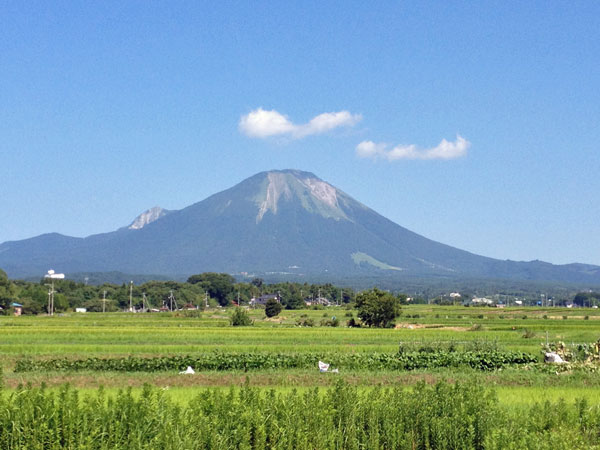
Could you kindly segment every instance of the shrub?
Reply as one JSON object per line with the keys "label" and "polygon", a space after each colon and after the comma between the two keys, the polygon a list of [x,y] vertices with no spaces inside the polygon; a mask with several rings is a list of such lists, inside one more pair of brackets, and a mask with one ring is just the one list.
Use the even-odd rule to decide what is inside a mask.
{"label": "shrub", "polygon": [[309,327],[314,327],[315,323],[313,319],[312,318],[308,318],[306,315],[302,315],[301,318],[297,319],[296,324],[296,325],[300,326]]}
{"label": "shrub", "polygon": [[236,307],[233,312],[232,317],[231,315],[230,322],[231,326],[248,326],[253,325],[253,321],[251,319],[247,311],[240,307]]}
{"label": "shrub", "polygon": [[347,322],[347,326],[353,328],[359,328],[362,326],[361,322],[353,317]]}
{"label": "shrub", "polygon": [[334,327],[338,327],[340,322],[338,318],[334,316],[330,319],[322,319],[320,323],[321,326],[327,326]]}
{"label": "shrub", "polygon": [[267,301],[265,307],[265,312],[266,316],[270,318],[276,316],[280,313],[282,309],[282,305],[276,300],[272,298],[268,300]]}
{"label": "shrub", "polygon": [[530,339],[536,337],[536,333],[528,329],[525,329],[524,328],[522,337],[528,339]]}

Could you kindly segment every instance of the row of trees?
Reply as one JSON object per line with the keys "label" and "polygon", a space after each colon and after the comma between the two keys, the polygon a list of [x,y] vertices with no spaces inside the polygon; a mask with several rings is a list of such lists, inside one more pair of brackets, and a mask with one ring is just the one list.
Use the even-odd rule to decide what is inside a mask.
{"label": "row of trees", "polygon": [[573,300],[573,303],[579,306],[588,307],[600,305],[600,292],[581,292],[576,294]]}
{"label": "row of trees", "polygon": [[[399,312],[400,304],[406,301],[406,296],[396,296],[376,288],[371,290],[361,292],[355,296],[353,292],[335,287],[330,284],[320,285],[313,285],[293,283],[282,283],[267,285],[260,279],[255,279],[250,283],[237,283],[231,275],[219,273],[204,273],[189,277],[186,283],[154,281],[135,286],[106,284],[99,286],[89,286],[69,280],[61,280],[54,283],[55,290],[54,303],[56,311],[62,311],[79,306],[85,307],[92,311],[112,311],[128,307],[135,295],[134,306],[141,307],[141,297],[145,296],[151,306],[164,306],[172,293],[178,300],[180,305],[203,305],[207,296],[220,305],[225,306],[232,302],[233,297],[241,302],[264,293],[279,293],[282,300],[281,304],[273,300],[267,304],[266,313],[269,318],[278,314],[282,308],[293,309],[297,307],[304,307],[304,298],[317,295],[333,297],[339,290],[341,302],[348,303],[355,299],[358,316],[366,326],[385,327],[392,326],[395,318]],[[25,314],[36,314],[46,312],[48,293],[48,289],[44,279],[37,283],[9,280],[5,272],[0,270],[0,307],[7,312],[11,303],[17,301],[23,305]],[[247,318],[238,311],[237,316],[233,319],[246,326]],[[101,298],[110,299],[104,303]]]}
{"label": "row of trees", "polygon": [[[355,294],[351,289],[342,289],[331,284],[285,283],[268,284],[258,277],[249,282],[237,282],[231,275],[222,273],[204,273],[190,276],[186,282],[166,281],[151,281],[137,285],[132,283],[92,285],[88,285],[70,280],[54,280],[54,305],[56,313],[84,306],[89,311],[115,311],[128,308],[131,300],[134,308],[142,308],[144,295],[149,306],[156,308],[170,305],[169,298],[172,294],[179,307],[190,305],[204,307],[207,300],[210,306],[226,306],[234,304],[248,305],[251,299],[264,294],[279,294],[282,306],[287,309],[299,309],[305,307],[304,299],[320,296],[345,304],[353,302]],[[8,312],[11,303],[15,302],[23,305],[23,314],[38,314],[47,312],[49,292],[48,280],[43,279],[36,283],[17,280],[9,280],[5,273],[0,270],[0,307],[4,313]]]}

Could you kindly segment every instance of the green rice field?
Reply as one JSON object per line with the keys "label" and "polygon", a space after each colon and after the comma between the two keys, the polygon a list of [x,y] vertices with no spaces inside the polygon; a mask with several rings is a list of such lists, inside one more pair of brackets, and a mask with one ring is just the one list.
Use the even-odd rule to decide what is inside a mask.
{"label": "green rice field", "polygon": [[[263,310],[250,310],[253,326],[233,327],[229,324],[230,309],[144,314],[118,313],[95,313],[16,317],[0,316],[0,355],[4,401],[13,401],[20,389],[42,389],[47,400],[60,395],[66,383],[77,390],[81,403],[97,397],[100,388],[106,397],[118,399],[128,390],[132,404],[143,398],[146,389],[153,389],[173,405],[190,408],[201,399],[221,391],[233,403],[246,395],[244,389],[253,389],[257,396],[281,395],[299,402],[317,388],[320,398],[327,399],[333,390],[352,388],[362,403],[368,401],[372,389],[403,389],[407,395],[424,386],[476,386],[491,395],[505,422],[497,431],[489,431],[484,448],[553,448],[533,445],[538,441],[528,433],[539,424],[531,424],[515,443],[505,435],[502,427],[517,426],[519,417],[543,410],[551,424],[538,433],[564,433],[559,423],[576,422],[583,401],[591,417],[600,417],[600,374],[594,369],[573,368],[557,370],[543,363],[542,344],[561,341],[573,349],[579,344],[596,342],[600,337],[600,313],[597,309],[521,308],[503,309],[412,305],[403,308],[394,329],[348,328],[346,322],[356,315],[356,311],[339,308],[291,311],[284,310],[278,317],[267,319]],[[394,355],[401,351],[438,352],[443,353],[483,351],[500,353],[521,352],[533,356],[534,362],[479,370],[467,365],[419,367],[412,370],[399,370],[369,363],[371,355]],[[164,369],[122,371],[73,369],[69,361],[92,361],[108,359],[177,361],[186,357],[200,359],[211,355],[222,359],[251,357],[276,362],[242,369],[197,370],[192,376],[178,373],[186,368],[166,365]],[[554,448],[592,448],[600,444],[600,428],[573,432],[572,445]],[[363,365],[339,366],[339,373],[319,373],[317,360],[334,363],[349,358],[367,362]],[[289,367],[276,363],[290,356],[310,358],[308,365]],[[59,361],[54,369],[39,369],[38,362]],[[319,325],[333,317],[340,319],[340,327]],[[564,408],[564,418],[552,420],[553,408]],[[352,448],[337,441],[322,448]],[[316,326],[298,326],[309,318]],[[126,448],[158,448],[138,444]],[[36,370],[17,370],[28,365]],[[103,448],[91,445],[72,448]],[[429,445],[419,448],[444,448]]]}

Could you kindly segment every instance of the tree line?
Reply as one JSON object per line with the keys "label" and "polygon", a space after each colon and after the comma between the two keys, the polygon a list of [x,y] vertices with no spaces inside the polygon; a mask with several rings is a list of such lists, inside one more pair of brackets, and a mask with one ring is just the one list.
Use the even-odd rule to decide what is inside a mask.
{"label": "tree line", "polygon": [[[203,273],[190,276],[186,282],[168,281],[150,281],[139,284],[131,283],[90,285],[72,280],[54,280],[54,312],[63,312],[82,307],[91,312],[127,310],[131,303],[134,308],[139,309],[145,306],[152,308],[170,307],[171,297],[178,307],[204,307],[206,303],[210,306],[248,305],[251,299],[267,294],[279,294],[283,309],[300,309],[305,307],[305,299],[316,299],[319,295],[331,301],[342,305],[354,302],[356,293],[352,289],[337,287],[330,283],[318,284],[284,282],[268,284],[258,277],[248,282],[237,282],[233,276],[223,273]],[[42,279],[38,282],[33,282],[9,279],[4,271],[0,270],[0,314],[7,314],[14,302],[22,305],[23,314],[37,314],[46,313],[48,308],[49,292],[52,287],[48,279]]]}

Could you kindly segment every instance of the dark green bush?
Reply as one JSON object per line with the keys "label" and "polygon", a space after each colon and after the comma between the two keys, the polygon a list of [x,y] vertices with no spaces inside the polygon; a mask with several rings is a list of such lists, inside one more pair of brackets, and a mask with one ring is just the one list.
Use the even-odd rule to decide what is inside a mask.
{"label": "dark green bush", "polygon": [[266,303],[265,308],[265,312],[266,316],[270,318],[276,316],[280,313],[282,309],[282,305],[276,299],[270,298]]}
{"label": "dark green bush", "polygon": [[234,310],[230,319],[230,324],[233,326],[248,326],[253,325],[253,321],[251,319],[247,311],[240,307],[236,307]]}
{"label": "dark green bush", "polygon": [[309,319],[306,315],[302,315],[301,318],[297,319],[296,324],[296,325],[300,326],[309,327],[314,327],[315,325],[314,319],[310,318]]}
{"label": "dark green bush", "polygon": [[321,326],[338,327],[340,322],[338,318],[334,316],[330,319],[323,319],[319,322]]}
{"label": "dark green bush", "polygon": [[360,328],[362,325],[359,319],[355,319],[353,316],[351,319],[347,321],[347,326],[353,328]]}

